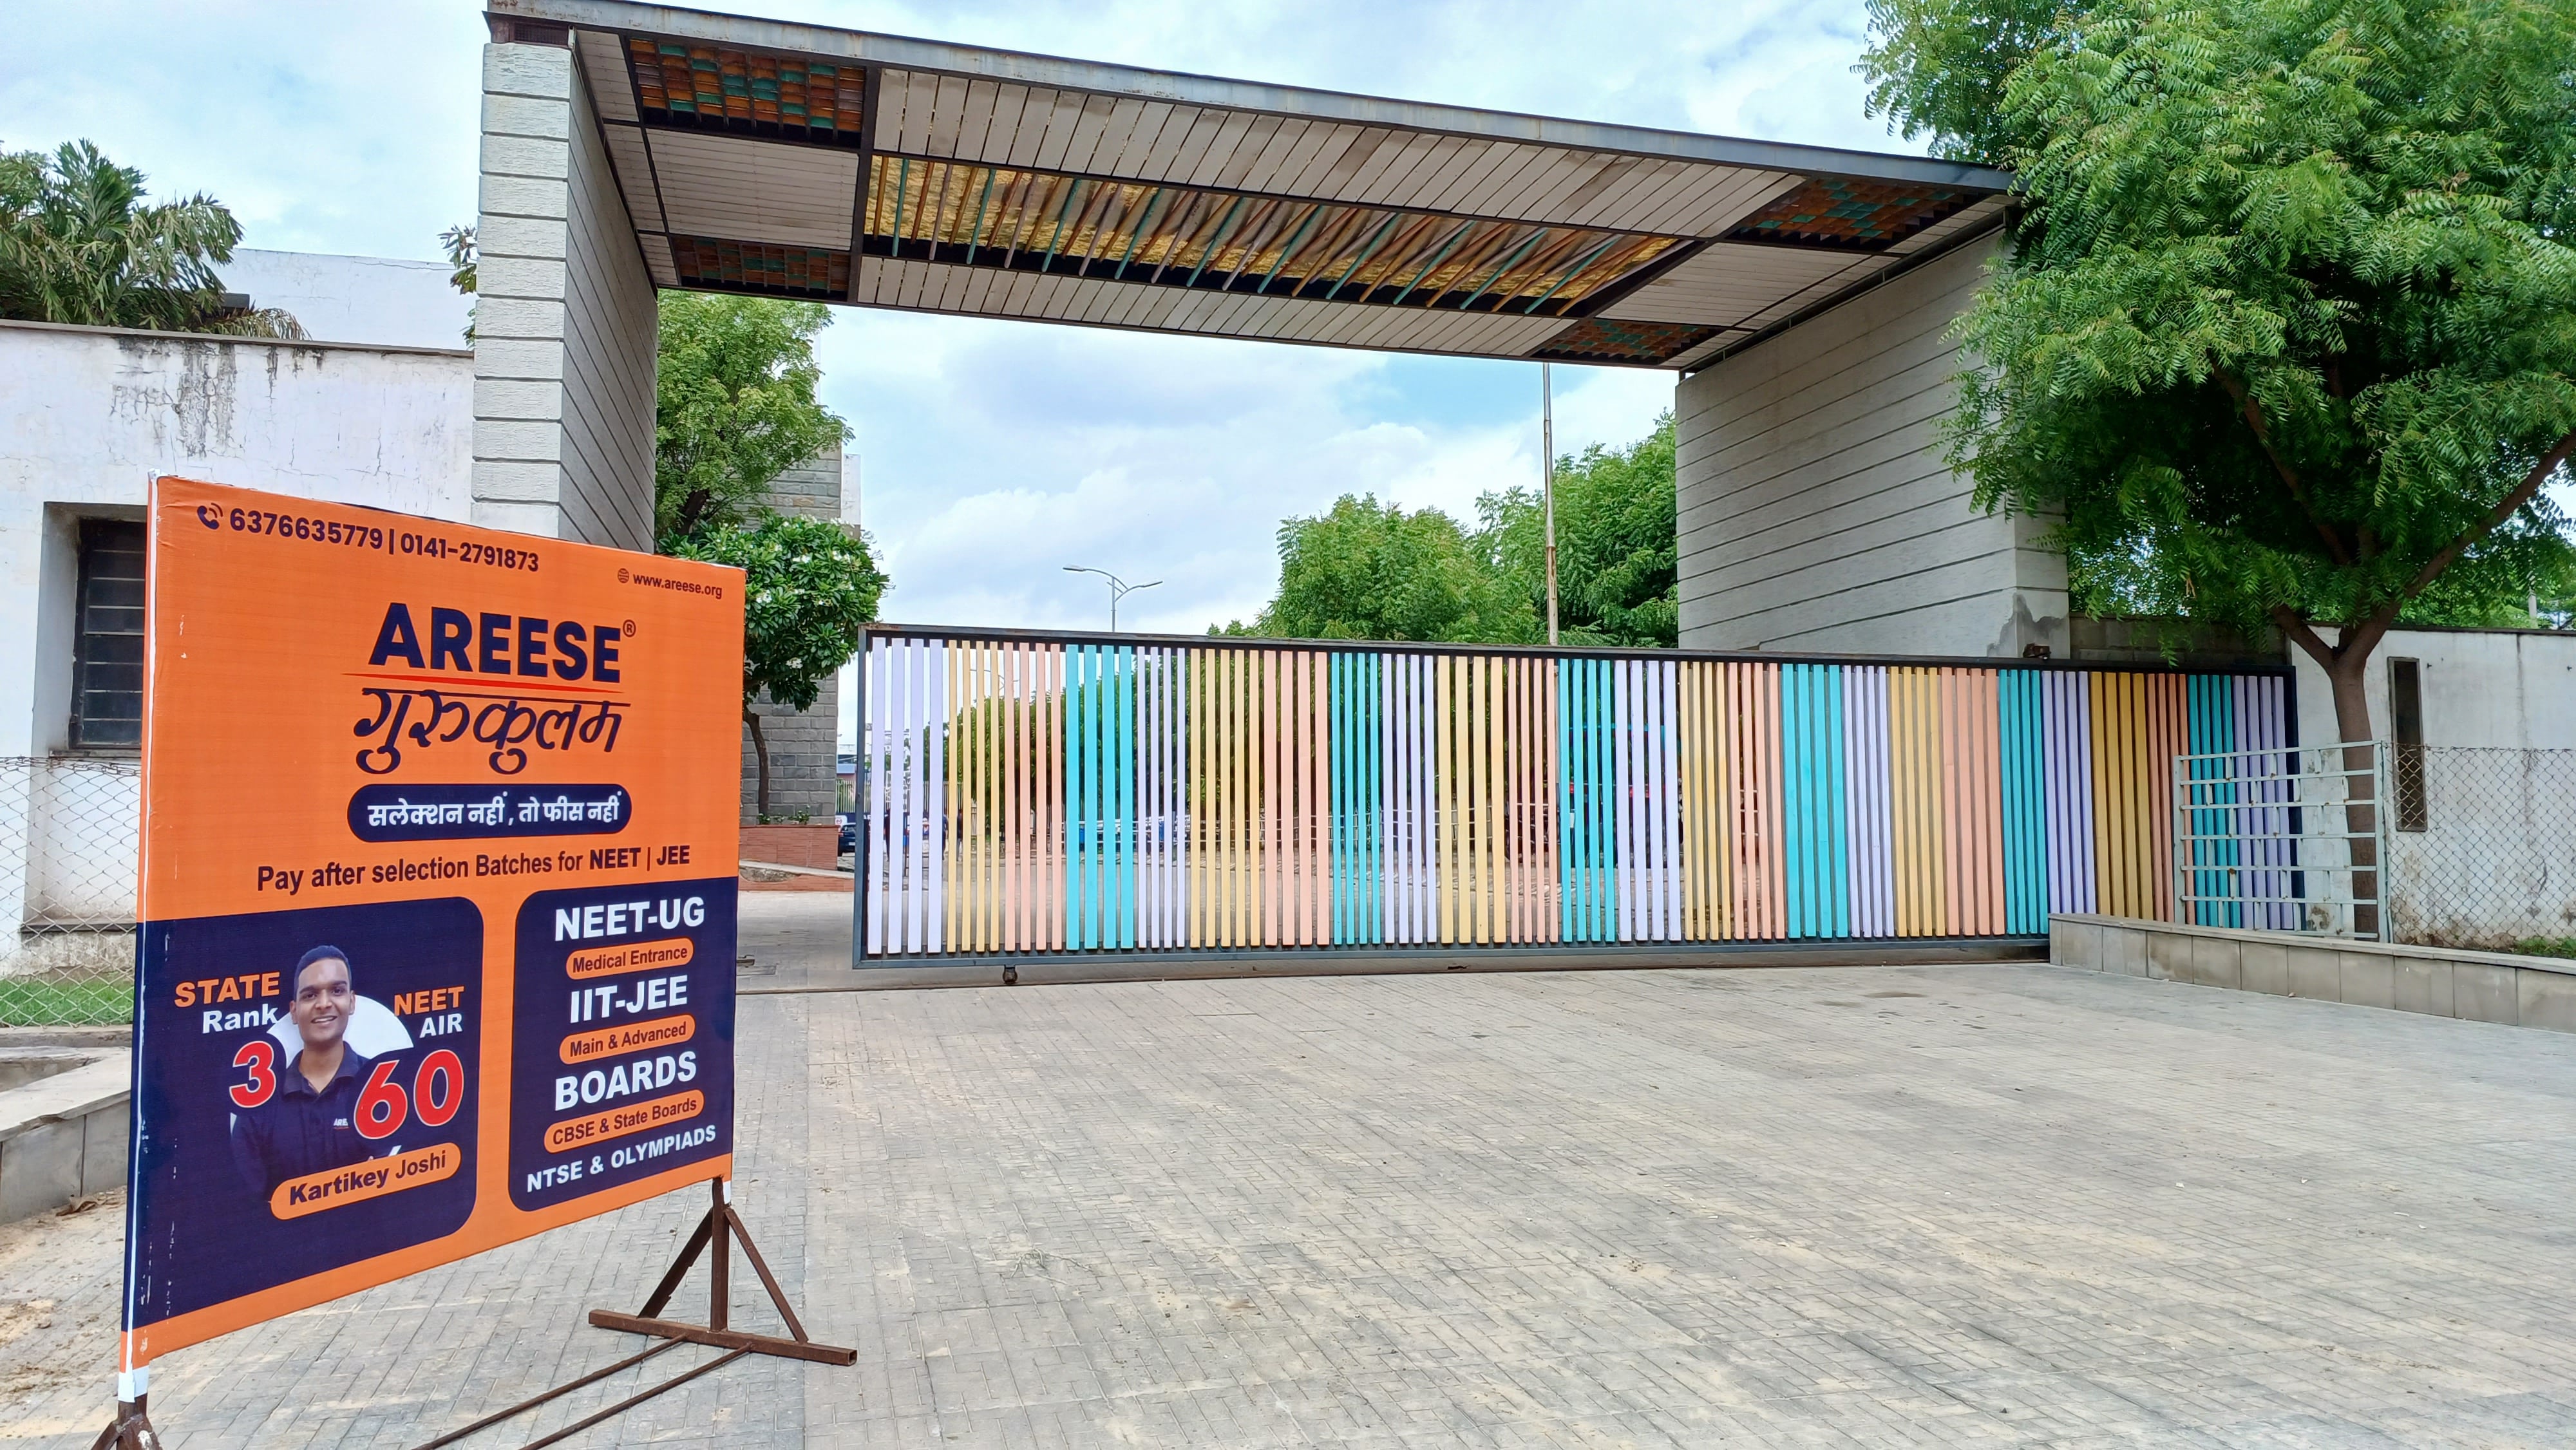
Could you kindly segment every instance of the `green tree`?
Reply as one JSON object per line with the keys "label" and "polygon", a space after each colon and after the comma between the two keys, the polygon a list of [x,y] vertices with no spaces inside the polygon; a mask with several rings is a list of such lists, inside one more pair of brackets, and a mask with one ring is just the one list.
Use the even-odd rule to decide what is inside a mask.
{"label": "green tree", "polygon": [[68,324],[287,338],[304,336],[293,317],[274,309],[236,311],[224,307],[219,266],[230,262],[243,229],[226,207],[201,193],[168,203],[146,203],[143,172],[114,164],[86,140],[65,143],[49,156],[41,152],[0,153],[0,317]]}
{"label": "green tree", "polygon": [[[2328,674],[2342,738],[2372,738],[2363,681],[2372,650],[2412,604],[2453,610],[2521,599],[2566,546],[2562,521],[2542,491],[2576,446],[2576,31],[2576,9],[2559,0],[2251,0],[2205,9],[2169,0],[2115,0],[2055,21],[2005,77],[1986,144],[2017,168],[2023,213],[2010,250],[1960,326],[1971,359],[1948,436],[1982,504],[2061,517],[2060,540],[2096,590],[2244,628],[2275,624]],[[1901,125],[1953,126],[1919,77],[1967,42],[1964,5],[1908,7],[1910,28],[1882,29],[1883,75],[1918,78],[1885,93]]]}
{"label": "green tree", "polygon": [[[1672,648],[1678,641],[1675,422],[1668,410],[1646,437],[1617,450],[1591,445],[1578,457],[1560,458],[1556,468],[1560,638],[1566,644]],[[1545,615],[1545,509],[1541,490],[1517,487],[1481,496],[1482,544],[1543,626]]]}
{"label": "green tree", "polygon": [[1413,511],[1358,495],[1344,495],[1324,514],[1286,519],[1278,531],[1282,575],[1278,594],[1250,627],[1237,623],[1217,632],[1295,638],[1470,642],[1530,642],[1537,637],[1537,623],[1526,602],[1496,568],[1481,541],[1448,515],[1431,507]]}
{"label": "green tree", "polygon": [[849,428],[815,397],[820,376],[811,341],[831,320],[823,304],[700,293],[665,292],[660,301],[656,436],[656,534],[666,541],[687,540],[713,527],[754,521],[760,513],[757,498],[779,474],[846,440]]}
{"label": "green tree", "polygon": [[2011,133],[2003,111],[2006,79],[2037,47],[2063,39],[2073,14],[2060,0],[1868,0],[1870,43],[1856,69],[1870,82],[1867,113],[1887,116],[1905,138],[1927,137],[1934,155],[1995,166],[2011,159]]}
{"label": "green tree", "polygon": [[753,740],[757,771],[757,809],[761,820],[769,817],[771,779],[767,747],[754,702],[762,696],[793,710],[809,709],[855,652],[889,582],[877,568],[864,535],[831,521],[772,514],[752,523],[722,523],[675,542],[664,551],[675,556],[728,565],[745,570],[745,657],[741,713]]}
{"label": "green tree", "polygon": [[[477,226],[473,224],[457,224],[440,233],[438,239],[451,267],[450,286],[468,297],[476,294],[478,285],[478,251]],[[462,332],[463,339],[470,344],[475,340],[474,305],[469,307],[469,320]]]}

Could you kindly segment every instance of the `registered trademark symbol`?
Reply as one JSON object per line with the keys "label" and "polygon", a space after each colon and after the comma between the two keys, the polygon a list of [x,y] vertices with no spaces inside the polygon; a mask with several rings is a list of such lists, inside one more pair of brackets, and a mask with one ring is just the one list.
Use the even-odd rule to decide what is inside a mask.
{"label": "registered trademark symbol", "polygon": [[637,631],[636,622],[630,618],[622,622],[622,632],[628,637],[633,637]]}

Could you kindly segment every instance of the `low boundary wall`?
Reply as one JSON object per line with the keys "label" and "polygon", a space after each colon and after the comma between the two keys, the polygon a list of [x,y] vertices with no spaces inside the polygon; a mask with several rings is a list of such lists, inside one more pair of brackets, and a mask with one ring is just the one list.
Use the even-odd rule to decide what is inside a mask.
{"label": "low boundary wall", "polygon": [[2286,933],[2192,926],[2102,915],[2060,914],[2050,920],[2049,959],[2055,965],[2283,996],[2308,998],[2477,1021],[2576,1032],[2576,963],[2520,955],[2311,937]]}
{"label": "low boundary wall", "polygon": [[118,1048],[94,1050],[90,1062],[0,1091],[0,1224],[58,1209],[81,1197],[114,1191],[126,1185],[130,1136],[131,1051]]}

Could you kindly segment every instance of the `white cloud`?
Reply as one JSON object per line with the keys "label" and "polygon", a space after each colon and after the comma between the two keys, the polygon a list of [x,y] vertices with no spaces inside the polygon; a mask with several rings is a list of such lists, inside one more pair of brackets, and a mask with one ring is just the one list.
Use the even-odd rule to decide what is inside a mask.
{"label": "white cloud", "polygon": [[480,48],[486,32],[477,6],[434,0],[349,5],[233,0],[146,4],[12,5],[0,56],[0,145],[24,150],[85,136],[118,161],[144,169],[157,195],[209,192],[233,208],[254,247],[422,258],[433,256],[437,231],[474,217]]}
{"label": "white cloud", "polygon": [[[1470,515],[1478,492],[1538,479],[1537,377],[1531,365],[1427,359],[850,310],[823,337],[827,399],[853,421],[865,472],[865,517],[897,579],[890,617],[953,623],[1094,627],[1106,618],[1100,582],[1061,572],[1075,562],[1164,583],[1133,598],[1122,624],[1180,631],[1255,612],[1273,587],[1277,522],[1357,491]],[[233,205],[256,247],[429,258],[437,231],[472,214],[482,18],[467,0],[354,5],[244,0],[17,6],[0,57],[0,143],[18,149],[86,135],[172,193],[205,189]],[[1861,113],[1858,0],[1537,4],[1527,0],[1430,0],[1392,10],[1380,0],[1325,0],[1292,6],[1241,0],[1115,0],[1095,5],[714,0],[764,15],[1160,68],[1513,111],[1879,150],[1902,149]],[[1668,373],[1558,368],[1558,450],[1640,437],[1672,397]]]}

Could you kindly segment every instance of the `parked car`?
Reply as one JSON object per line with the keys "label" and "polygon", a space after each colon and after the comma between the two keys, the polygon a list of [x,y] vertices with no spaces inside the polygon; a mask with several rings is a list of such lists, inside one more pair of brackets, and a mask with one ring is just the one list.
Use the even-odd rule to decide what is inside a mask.
{"label": "parked car", "polygon": [[854,855],[856,846],[856,829],[854,813],[840,812],[835,817],[838,828],[838,850],[841,854]]}

